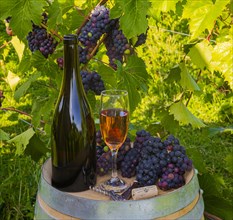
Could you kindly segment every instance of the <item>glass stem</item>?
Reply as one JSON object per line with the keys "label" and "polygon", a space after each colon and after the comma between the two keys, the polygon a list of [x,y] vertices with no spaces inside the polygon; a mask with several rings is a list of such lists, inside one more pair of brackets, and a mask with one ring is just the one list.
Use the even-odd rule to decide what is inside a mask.
{"label": "glass stem", "polygon": [[118,149],[113,149],[111,150],[112,160],[112,178],[117,178],[118,174],[117,173],[117,157]]}

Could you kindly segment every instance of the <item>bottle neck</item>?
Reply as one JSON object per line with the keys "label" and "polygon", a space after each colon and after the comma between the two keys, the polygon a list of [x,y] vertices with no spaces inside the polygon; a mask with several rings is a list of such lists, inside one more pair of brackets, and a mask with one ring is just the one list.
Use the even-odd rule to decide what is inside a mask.
{"label": "bottle neck", "polygon": [[67,81],[67,80],[69,81],[75,77],[78,82],[78,83],[82,83],[81,78],[79,66],[78,46],[77,44],[76,44],[64,44],[64,80]]}

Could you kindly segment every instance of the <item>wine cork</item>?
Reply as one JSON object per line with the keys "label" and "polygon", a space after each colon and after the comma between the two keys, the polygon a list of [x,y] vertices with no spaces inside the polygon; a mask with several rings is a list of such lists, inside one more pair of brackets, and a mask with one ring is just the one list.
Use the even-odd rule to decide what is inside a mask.
{"label": "wine cork", "polygon": [[132,192],[132,196],[133,200],[137,200],[150,198],[154,196],[158,195],[158,190],[156,185],[152,185],[150,186],[142,187],[133,189]]}

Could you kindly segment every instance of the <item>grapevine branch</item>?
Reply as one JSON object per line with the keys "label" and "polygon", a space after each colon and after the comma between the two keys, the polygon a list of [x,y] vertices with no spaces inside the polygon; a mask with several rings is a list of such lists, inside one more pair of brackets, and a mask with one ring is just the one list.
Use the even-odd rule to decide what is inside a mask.
{"label": "grapevine branch", "polygon": [[11,40],[7,42],[2,45],[1,45],[0,49],[4,48],[5,47],[11,43]]}
{"label": "grapevine branch", "polygon": [[[17,109],[13,107],[7,107],[5,108],[0,108],[0,110],[5,111],[13,111],[19,113],[28,117],[32,119],[32,116],[29,114],[23,111]],[[41,120],[39,121],[44,124],[45,124],[45,121]]]}
{"label": "grapevine branch", "polygon": [[[55,31],[51,29],[51,30],[48,31],[52,33],[52,34],[60,39],[60,42],[63,41],[63,38]],[[41,23],[41,26],[47,30],[47,26],[46,25]]]}
{"label": "grapevine branch", "polygon": [[[186,103],[186,107],[187,107],[193,95],[193,92],[191,92],[189,97]],[[200,70],[197,78],[196,83],[199,81],[200,76],[202,72],[202,70]]]}

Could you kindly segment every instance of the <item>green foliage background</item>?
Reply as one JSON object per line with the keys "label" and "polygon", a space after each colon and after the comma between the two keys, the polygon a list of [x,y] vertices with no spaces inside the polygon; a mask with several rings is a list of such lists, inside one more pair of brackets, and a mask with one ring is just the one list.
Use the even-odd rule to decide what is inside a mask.
{"label": "green foliage background", "polygon": [[[147,32],[147,40],[145,44],[135,49],[135,55],[126,56],[124,64],[118,63],[117,71],[109,67],[105,47],[100,43],[98,52],[86,65],[80,67],[98,71],[104,81],[107,88],[120,88],[129,90],[131,113],[131,123],[129,134],[133,140],[136,130],[145,129],[156,135],[165,138],[167,134],[172,133],[176,135],[187,149],[188,155],[194,162],[195,168],[199,169],[199,179],[201,187],[204,191],[205,211],[227,220],[233,219],[232,207],[233,187],[232,177],[233,173],[233,145],[233,63],[232,59],[233,55],[232,46],[233,39],[232,16],[233,3],[229,0],[211,0],[203,1],[181,0],[162,1],[152,0],[116,0],[112,1],[100,1],[111,9],[110,14],[112,18],[120,18],[120,25],[125,35],[131,42],[135,42],[137,35]],[[0,80],[0,90],[4,92],[5,99],[1,98],[2,107],[0,109],[0,161],[1,165],[0,180],[0,215],[5,219],[32,219],[37,186],[39,179],[41,165],[50,155],[50,129],[54,106],[57,98],[62,77],[62,72],[56,63],[56,58],[62,57],[62,35],[69,33],[75,33],[85,20],[85,18],[98,3],[97,1],[56,0],[52,1],[40,0],[36,1],[30,0],[0,0]],[[41,21],[41,15],[44,10],[48,13],[47,30],[60,42],[54,54],[47,59],[38,51],[33,53],[29,50],[26,38],[28,33],[32,28],[32,22],[39,25]],[[89,92],[88,97],[95,115],[98,128],[98,105],[99,97]],[[6,25],[11,28],[15,35],[9,37],[5,31]],[[4,21],[10,15],[11,19],[9,24]]]}

